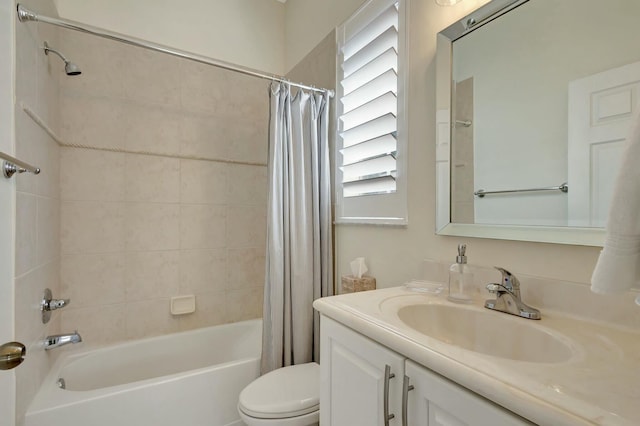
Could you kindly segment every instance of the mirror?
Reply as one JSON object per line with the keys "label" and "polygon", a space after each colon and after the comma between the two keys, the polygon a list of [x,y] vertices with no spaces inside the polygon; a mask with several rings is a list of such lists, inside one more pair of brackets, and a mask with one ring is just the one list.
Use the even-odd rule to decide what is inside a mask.
{"label": "mirror", "polygon": [[493,0],[438,34],[437,71],[437,234],[589,245],[602,245],[609,204],[624,141],[639,105],[640,77],[640,52],[634,42],[640,39],[640,2],[635,0]]}

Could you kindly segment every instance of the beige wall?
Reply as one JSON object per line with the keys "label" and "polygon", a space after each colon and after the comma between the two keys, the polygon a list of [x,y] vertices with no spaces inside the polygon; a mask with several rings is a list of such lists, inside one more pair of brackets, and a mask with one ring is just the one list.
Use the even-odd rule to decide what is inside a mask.
{"label": "beige wall", "polygon": [[333,30],[356,11],[366,0],[290,0],[286,3],[285,38],[285,69],[289,71],[300,61]]}
{"label": "beige wall", "polygon": [[[329,89],[335,89],[336,79],[335,73],[336,67],[336,41],[335,30],[332,29],[314,48],[287,73],[286,77],[294,81],[298,81],[303,82],[308,85],[312,85]],[[333,140],[333,135],[329,135],[332,142]]]}
{"label": "beige wall", "polygon": [[[55,312],[47,326],[42,323],[39,305],[46,287],[53,291],[54,297],[60,297],[59,269],[59,146],[21,109],[23,105],[34,111],[52,128],[56,128],[58,122],[57,109],[58,98],[57,79],[60,74],[64,74],[64,63],[57,58],[45,56],[41,48],[45,39],[55,46],[58,42],[58,30],[42,25],[18,25],[16,27],[16,108],[15,113],[16,157],[43,169],[38,176],[27,173],[12,177],[16,184],[15,311],[15,339],[27,345],[27,356],[24,363],[16,370],[16,388],[17,394],[16,414],[18,426],[22,423],[27,406],[33,398],[49,369],[54,354],[43,351],[42,341],[46,335],[59,333],[59,315]],[[46,13],[55,14],[55,8],[49,0],[32,0],[25,3]]]}
{"label": "beige wall", "polygon": [[152,0],[138,0],[134,2],[123,0],[108,1],[94,0],[55,0],[61,17],[140,38],[228,62],[282,75],[288,72],[334,29],[362,5],[365,0],[290,0],[284,4],[276,0],[256,0],[212,1],[198,0],[187,4],[177,1],[164,2],[160,5]]}
{"label": "beige wall", "polygon": [[187,2],[176,0],[171,0],[159,2],[154,0],[55,0],[61,17],[85,23],[217,59],[269,72],[280,74],[284,73],[284,45],[285,5],[275,0],[195,0]]}
{"label": "beige wall", "polygon": [[599,250],[598,248],[537,243],[516,242],[481,239],[434,236],[435,220],[435,63],[436,35],[439,31],[484,3],[484,0],[466,0],[453,7],[439,7],[433,1],[411,0],[409,14],[409,65],[410,73],[409,90],[409,225],[404,228],[338,225],[336,232],[337,262],[338,275],[348,273],[350,260],[360,256],[367,257],[371,274],[377,278],[379,287],[388,287],[401,284],[408,279],[422,276],[422,259],[431,259],[454,262],[457,244],[465,241],[468,245],[467,253],[470,263],[482,265],[501,265],[517,273],[585,283],[589,281]]}
{"label": "beige wall", "polygon": [[[329,89],[335,89],[336,80],[335,76],[336,62],[336,44],[335,31],[333,30],[316,46],[286,75],[289,80],[303,82],[306,84]],[[330,150],[334,150],[335,144],[336,129],[335,116],[330,112],[335,110],[335,98],[331,98],[330,103],[329,136],[329,144]],[[334,156],[330,155],[330,161],[333,161]]]}
{"label": "beige wall", "polygon": [[252,0],[216,1],[196,0],[187,4],[176,0],[159,3],[152,0],[138,0],[134,2],[123,0],[54,0],[62,17],[203,55],[217,59],[264,71],[283,75],[289,71],[301,60],[337,26],[361,6],[365,0],[289,0],[284,4],[276,0]]}
{"label": "beige wall", "polygon": [[[61,282],[63,294],[73,302],[62,314],[62,328],[79,330],[87,343],[102,344],[252,318],[261,317],[266,229],[266,167],[268,104],[266,81],[74,32],[60,32],[60,48],[83,68],[82,76],[60,78],[61,138],[65,144],[75,144],[98,149],[63,147],[61,157]],[[197,313],[176,317],[170,314],[171,296],[195,294]]]}

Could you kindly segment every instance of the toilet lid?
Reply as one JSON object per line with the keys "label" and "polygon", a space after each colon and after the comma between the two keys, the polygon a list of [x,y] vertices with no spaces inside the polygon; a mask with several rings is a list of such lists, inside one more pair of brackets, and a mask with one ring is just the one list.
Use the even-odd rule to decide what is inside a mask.
{"label": "toilet lid", "polygon": [[241,393],[239,399],[239,407],[246,414],[252,417],[263,418],[283,418],[303,415],[318,410],[319,404],[319,389],[320,367],[317,363],[308,363],[278,369],[263,375],[247,386]]}

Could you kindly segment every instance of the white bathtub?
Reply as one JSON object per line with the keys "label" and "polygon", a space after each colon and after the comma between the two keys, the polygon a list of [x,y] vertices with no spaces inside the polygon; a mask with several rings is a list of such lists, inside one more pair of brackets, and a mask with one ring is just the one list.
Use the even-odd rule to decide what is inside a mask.
{"label": "white bathtub", "polygon": [[[239,392],[259,375],[262,324],[259,319],[135,341],[78,353],[71,351],[59,358],[26,413],[25,426],[215,426],[242,425],[236,409]],[[59,377],[66,381],[66,389],[60,389],[57,384]]]}

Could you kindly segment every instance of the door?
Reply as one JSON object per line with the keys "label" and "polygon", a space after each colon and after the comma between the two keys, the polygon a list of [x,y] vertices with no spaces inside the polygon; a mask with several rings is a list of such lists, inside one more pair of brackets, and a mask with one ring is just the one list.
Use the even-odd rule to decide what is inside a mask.
{"label": "door", "polygon": [[[404,358],[394,352],[334,321],[322,315],[321,322],[321,381],[320,404],[320,426],[384,426],[385,406],[388,407],[389,426],[401,426],[401,394],[404,369]],[[384,389],[387,382],[388,388]]]}
{"label": "door", "polygon": [[413,426],[524,426],[533,424],[505,409],[411,361],[406,361],[406,374],[413,389],[408,392],[408,415],[407,424]]}
{"label": "door", "polygon": [[638,62],[573,81],[569,84],[568,163],[568,226],[601,227],[605,226],[617,171],[619,167],[624,143],[639,105],[640,75],[640,62]]}
{"label": "door", "polygon": [[[0,345],[13,340],[14,334],[14,311],[13,278],[14,238],[13,234],[15,190],[13,180],[7,180],[0,173]],[[13,37],[15,5],[13,1],[1,1],[0,6],[0,70],[0,150],[10,154],[14,152],[13,133],[13,70],[14,58]],[[15,424],[15,375],[14,370],[0,370],[0,426],[9,426]]]}

